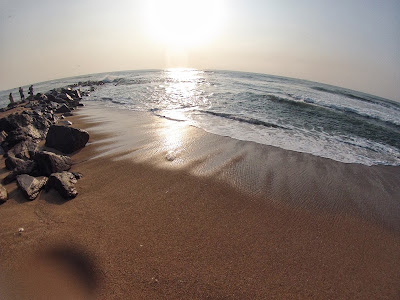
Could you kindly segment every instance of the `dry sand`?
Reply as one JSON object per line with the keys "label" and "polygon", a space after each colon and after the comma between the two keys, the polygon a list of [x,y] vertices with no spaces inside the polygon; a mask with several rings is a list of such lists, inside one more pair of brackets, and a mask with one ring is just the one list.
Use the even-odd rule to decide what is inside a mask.
{"label": "dry sand", "polygon": [[[13,183],[7,186],[11,199],[0,207],[0,279],[4,283],[0,293],[5,293],[5,285],[18,290],[18,277],[23,273],[33,277],[38,263],[34,256],[58,244],[85,250],[94,262],[99,279],[94,296],[99,299],[394,299],[400,298],[400,167],[348,165],[308,155],[213,135],[186,125],[133,112],[106,110],[89,105],[70,119],[75,126],[87,129],[91,133],[90,144],[72,157],[75,163],[72,170],[83,173],[84,177],[77,183],[78,197],[65,203],[56,192],[43,193],[33,202],[26,202]],[[7,174],[2,160],[1,179]],[[26,229],[21,235],[17,233],[19,227]]]}

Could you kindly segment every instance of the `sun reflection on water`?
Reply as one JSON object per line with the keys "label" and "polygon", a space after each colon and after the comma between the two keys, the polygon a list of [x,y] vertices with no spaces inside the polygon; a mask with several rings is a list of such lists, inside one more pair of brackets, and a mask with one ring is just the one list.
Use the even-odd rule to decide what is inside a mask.
{"label": "sun reflection on water", "polygon": [[165,97],[161,99],[163,106],[167,108],[160,113],[165,119],[160,133],[163,143],[163,149],[167,152],[166,157],[167,160],[172,161],[176,159],[182,150],[183,140],[186,137],[187,119],[185,115],[185,111],[195,109],[198,101],[203,101],[200,96],[201,95],[201,91],[198,86],[199,81],[203,80],[203,72],[195,69],[177,68],[165,70]]}
{"label": "sun reflection on water", "polygon": [[195,69],[177,68],[172,69],[165,70],[165,82],[163,86],[165,92],[161,100],[163,103],[162,107],[166,107],[167,109],[186,108],[193,108],[199,105],[199,103],[204,104],[205,99],[203,90],[199,87],[199,83],[204,83],[204,72]]}

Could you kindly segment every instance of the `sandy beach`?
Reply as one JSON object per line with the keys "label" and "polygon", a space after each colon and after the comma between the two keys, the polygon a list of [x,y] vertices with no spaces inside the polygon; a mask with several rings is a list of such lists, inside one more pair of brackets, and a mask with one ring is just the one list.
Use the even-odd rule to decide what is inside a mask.
{"label": "sandy beach", "polygon": [[[85,251],[94,263],[97,281],[93,296],[97,299],[397,299],[400,295],[400,167],[346,164],[310,155],[215,135],[182,123],[154,117],[149,114],[106,108],[89,104],[68,118],[75,127],[85,129],[90,133],[89,145],[71,156],[74,163],[72,170],[84,174],[77,184],[78,197],[66,202],[54,191],[42,192],[35,201],[25,201],[14,183],[7,185],[10,199],[0,207],[0,277],[4,283],[0,289],[5,295],[19,289],[17,277],[34,267],[36,254],[58,245],[67,245]],[[1,180],[8,174],[1,159]],[[20,227],[26,231],[18,235]]]}

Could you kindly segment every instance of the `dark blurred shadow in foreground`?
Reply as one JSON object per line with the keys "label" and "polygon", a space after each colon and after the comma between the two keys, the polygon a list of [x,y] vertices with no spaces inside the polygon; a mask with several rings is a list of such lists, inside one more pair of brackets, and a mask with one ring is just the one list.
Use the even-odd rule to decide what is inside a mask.
{"label": "dark blurred shadow in foreground", "polygon": [[94,299],[97,288],[99,284],[99,277],[93,257],[81,248],[67,245],[58,245],[50,248],[46,248],[29,256],[25,261],[21,261],[20,268],[13,274],[8,274],[3,282],[5,284],[0,287],[0,299]]}

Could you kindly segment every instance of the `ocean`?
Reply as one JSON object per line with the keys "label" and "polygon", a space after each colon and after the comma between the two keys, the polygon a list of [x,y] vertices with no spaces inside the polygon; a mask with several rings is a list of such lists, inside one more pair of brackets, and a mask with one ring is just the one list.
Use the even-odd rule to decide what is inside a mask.
{"label": "ocean", "polygon": [[[194,126],[211,133],[278,147],[289,150],[308,153],[346,163],[355,163],[367,165],[400,165],[400,103],[359,92],[329,85],[309,81],[262,74],[227,71],[204,71],[192,69],[171,69],[164,70],[126,71],[80,76],[34,84],[34,92],[46,92],[50,89],[88,80],[97,81],[102,80],[105,84],[99,86],[84,99],[106,107],[148,112],[160,117]],[[14,99],[19,99],[18,88],[0,92],[0,106],[5,107],[8,102],[8,94],[13,91]]]}

